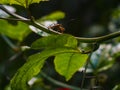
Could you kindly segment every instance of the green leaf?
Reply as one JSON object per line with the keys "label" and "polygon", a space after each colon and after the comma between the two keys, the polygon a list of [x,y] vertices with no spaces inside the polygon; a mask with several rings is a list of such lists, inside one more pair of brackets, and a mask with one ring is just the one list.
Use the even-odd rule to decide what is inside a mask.
{"label": "green leaf", "polygon": [[116,85],[115,86],[112,90],[120,90],[120,84]]}
{"label": "green leaf", "polygon": [[60,35],[53,35],[41,38],[37,40],[32,44],[31,48],[36,49],[43,49],[50,48],[63,47],[68,47],[77,48],[77,41],[73,36],[66,34],[62,34]]}
{"label": "green leaf", "polygon": [[30,32],[28,25],[24,23],[20,22],[19,21],[17,25],[13,25],[4,20],[0,20],[0,25],[1,25],[0,29],[0,33],[4,34],[10,37],[11,38],[21,41],[27,36]]}
{"label": "green leaf", "polygon": [[12,79],[11,82],[11,86],[12,90],[28,90],[28,87],[27,82],[34,76],[38,74],[43,66],[46,59],[51,56],[54,56],[61,53],[70,52],[78,53],[80,51],[76,50],[75,50],[71,48],[56,48],[51,49],[48,49],[43,51],[43,52],[33,55],[29,57],[27,62],[20,68]]}
{"label": "green leaf", "polygon": [[55,68],[57,72],[61,75],[62,75],[67,79],[65,80],[69,80],[73,75],[77,70],[78,72],[78,68],[79,70],[85,63],[88,57],[88,55],[87,54],[73,53],[61,53],[63,54],[56,55],[54,62],[55,64]]}
{"label": "green leaf", "polygon": [[30,4],[35,3],[39,3],[41,1],[48,1],[46,0],[1,0],[0,3],[1,4],[7,4],[5,3],[10,4],[15,4],[20,5],[25,7],[29,7]]}
{"label": "green leaf", "polygon": [[65,13],[61,11],[56,11],[54,12],[53,12],[41,18],[40,17],[40,21],[51,20],[56,20],[63,19],[65,17]]}

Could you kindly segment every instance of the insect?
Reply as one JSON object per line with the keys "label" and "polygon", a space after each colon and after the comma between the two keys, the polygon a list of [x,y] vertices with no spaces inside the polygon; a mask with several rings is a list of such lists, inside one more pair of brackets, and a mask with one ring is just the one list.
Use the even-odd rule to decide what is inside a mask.
{"label": "insect", "polygon": [[47,27],[49,28],[62,33],[66,30],[65,29],[62,25],[63,24],[54,24],[54,25]]}

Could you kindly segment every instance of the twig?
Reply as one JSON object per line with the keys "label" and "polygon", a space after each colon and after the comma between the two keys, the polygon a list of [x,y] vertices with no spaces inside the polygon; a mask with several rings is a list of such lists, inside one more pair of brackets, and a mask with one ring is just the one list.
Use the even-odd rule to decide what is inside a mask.
{"label": "twig", "polygon": [[116,31],[118,32],[114,32],[103,36],[90,38],[76,37],[76,40],[77,38],[80,42],[91,43],[99,43],[112,39],[120,36],[120,31]]}
{"label": "twig", "polygon": [[[28,19],[21,16],[17,14],[13,13],[12,13],[8,10],[2,5],[0,5],[0,9],[1,9],[7,13],[8,14],[18,19],[21,19],[21,21],[30,25],[36,26],[35,27],[40,29],[41,30],[51,34],[62,34],[58,32],[51,29],[49,29],[46,27],[36,22],[35,21],[33,18]],[[31,19],[31,20],[30,21],[30,19]]]}
{"label": "twig", "polygon": [[6,63],[5,61],[4,72],[5,77],[6,75],[7,80],[9,80],[10,82],[11,78],[7,72],[5,71],[8,71],[9,68],[8,68],[11,64],[11,62],[17,59],[22,53],[23,52],[19,52],[15,54],[8,59]]}
{"label": "twig", "polygon": [[[80,88],[66,84],[53,79],[53,78],[50,77],[43,72],[42,73],[42,70],[40,74],[45,78],[54,84],[62,87],[69,88],[75,90],[82,90]],[[89,90],[87,89],[82,89],[85,90]]]}
{"label": "twig", "polygon": [[1,34],[1,36],[5,41],[14,51],[18,51],[19,49],[19,47],[18,47],[11,42],[4,34]]}
{"label": "twig", "polygon": [[17,58],[23,53],[21,52],[19,52],[15,54],[8,59],[9,62],[11,62],[15,60]]}
{"label": "twig", "polygon": [[[77,38],[79,42],[90,43],[99,43],[112,39],[117,37],[120,36],[120,31],[119,31],[117,32],[116,32],[103,36],[91,38],[90,38],[76,37],[76,40]],[[29,24],[35,26],[36,28],[40,28],[39,29],[51,34],[62,34],[62,33],[55,31],[44,26],[34,21],[32,22],[28,22]]]}
{"label": "twig", "polygon": [[81,86],[81,90],[83,90],[83,86],[85,81],[86,73],[87,68],[90,60],[90,58],[92,54],[92,52],[90,53],[85,65],[85,70],[83,72],[83,76]]}
{"label": "twig", "polygon": [[1,9],[7,13],[8,14],[16,18],[24,20],[28,20],[27,19],[17,14],[13,13],[8,10],[2,5],[0,5],[0,9]]}
{"label": "twig", "polygon": [[[7,13],[12,16],[18,19],[23,19],[21,21],[30,25],[32,25],[41,30],[46,32],[50,34],[62,34],[62,33],[55,31],[44,26],[38,23],[33,20],[29,21],[29,19],[25,18],[14,13],[12,13],[8,10],[5,8],[3,7],[5,6],[0,5],[0,8]],[[88,43],[99,43],[112,39],[117,37],[120,36],[120,31],[119,31],[117,32],[116,32],[103,36],[91,38],[89,38],[77,37],[75,38],[79,40],[77,41]]]}
{"label": "twig", "polygon": [[28,22],[30,26],[31,25],[47,33],[52,34],[63,34],[61,33],[56,31],[47,27],[46,27],[35,21],[31,21],[33,22]]}
{"label": "twig", "polygon": [[28,19],[28,20],[19,19],[13,18],[8,18],[0,17],[0,19],[6,20],[17,21],[27,22],[31,20]]}

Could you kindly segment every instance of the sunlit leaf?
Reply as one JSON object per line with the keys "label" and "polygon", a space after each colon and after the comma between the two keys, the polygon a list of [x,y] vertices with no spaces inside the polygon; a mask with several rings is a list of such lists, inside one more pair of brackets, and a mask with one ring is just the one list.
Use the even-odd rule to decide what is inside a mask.
{"label": "sunlit leaf", "polygon": [[87,54],[75,53],[61,53],[63,54],[56,55],[54,62],[55,64],[55,68],[57,72],[66,78],[66,80],[68,80],[72,77],[74,73],[80,69],[82,67],[83,67],[88,57],[88,55]]}
{"label": "sunlit leaf", "polygon": [[41,38],[37,40],[32,44],[32,48],[37,49],[51,48],[52,46],[52,48],[59,47],[68,47],[77,48],[77,40],[72,36],[67,34],[64,34],[60,35],[53,35]]}
{"label": "sunlit leaf", "polygon": [[35,3],[39,3],[41,1],[49,1],[47,0],[1,0],[0,3],[1,4],[7,4],[5,3],[10,4],[17,4],[25,7],[29,7],[30,4]]}
{"label": "sunlit leaf", "polygon": [[49,20],[56,20],[63,19],[65,17],[65,13],[61,11],[56,11],[54,12],[49,14],[41,18],[40,17],[40,21]]}
{"label": "sunlit leaf", "polygon": [[[10,37],[11,38],[21,41],[29,34],[30,32],[28,25],[24,23],[21,22],[18,22],[19,23],[15,22],[16,25],[13,25],[4,20],[0,20],[0,25],[1,27],[0,27],[0,33],[4,34]],[[17,24],[16,23],[17,23]]]}
{"label": "sunlit leaf", "polygon": [[38,74],[43,66],[45,61],[48,57],[57,55],[58,54],[68,52],[77,53],[80,51],[76,50],[75,50],[71,48],[55,48],[57,49],[53,48],[55,49],[48,49],[43,51],[43,52],[33,55],[29,57],[27,62],[19,69],[11,81],[11,86],[12,90],[28,90],[28,87],[27,82],[34,76]]}

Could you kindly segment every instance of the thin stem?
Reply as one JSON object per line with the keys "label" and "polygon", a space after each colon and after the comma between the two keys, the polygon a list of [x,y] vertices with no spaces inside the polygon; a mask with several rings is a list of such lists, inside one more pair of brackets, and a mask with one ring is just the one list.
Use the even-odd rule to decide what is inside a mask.
{"label": "thin stem", "polygon": [[11,12],[2,5],[0,5],[0,9],[1,9],[7,13],[8,14],[16,18],[22,19],[23,20],[27,20],[27,19],[17,14]]}
{"label": "thin stem", "polygon": [[[22,19],[19,21],[21,21],[30,25],[36,26],[35,27],[40,29],[41,30],[51,34],[62,34],[58,32],[51,29],[49,29],[46,27],[36,22],[35,21],[31,16],[31,20],[28,19],[16,14],[11,12],[8,10],[2,5],[0,5],[0,9],[1,9],[7,13],[8,14],[18,19]],[[13,18],[13,20],[14,20],[14,19]]]}
{"label": "thin stem", "polygon": [[0,17],[0,19],[6,20],[17,21],[27,22],[30,21],[29,19],[27,20],[18,19],[14,18],[8,18]]}
{"label": "thin stem", "polygon": [[27,10],[28,18],[32,19],[32,15],[29,7],[27,7],[26,10]]}
{"label": "thin stem", "polygon": [[84,82],[85,82],[86,72],[88,65],[90,61],[90,58],[92,54],[91,52],[86,62],[85,69],[83,72],[83,76],[81,86],[81,90],[83,90]]}
{"label": "thin stem", "polygon": [[120,36],[120,31],[116,31],[118,32],[114,32],[103,36],[91,38],[88,38],[76,37],[80,42],[91,43],[99,43],[112,39]]}
{"label": "thin stem", "polygon": [[[62,33],[55,31],[44,26],[36,22],[34,21],[36,20],[30,20],[26,18],[23,17],[11,12],[5,8],[3,7],[5,6],[0,5],[0,8],[7,13],[12,16],[18,19],[23,19],[21,21],[28,24],[33,26],[41,30],[50,34],[62,34]],[[106,35],[98,37],[90,38],[77,37],[75,38],[79,40],[78,41],[86,43],[99,43],[112,39],[120,36],[120,31],[116,32]],[[39,31],[38,34],[39,36]]]}
{"label": "thin stem", "polygon": [[45,32],[51,34],[63,34],[52,29],[49,29],[49,28],[42,25],[34,21],[30,22],[28,22],[29,24]]}
{"label": "thin stem", "polygon": [[7,72],[5,72],[9,70],[8,66],[9,67],[10,64],[11,66],[11,62],[17,59],[22,53],[23,52],[19,52],[17,53],[16,53],[8,59],[6,63],[5,64],[4,70],[4,74],[8,80],[11,80],[11,78]]}
{"label": "thin stem", "polygon": [[[106,35],[98,37],[90,38],[76,37],[76,40],[77,38],[79,42],[90,43],[99,43],[112,39],[120,36],[120,31],[116,32]],[[42,25],[36,22],[33,22],[30,24],[38,28],[39,28],[39,29],[51,34],[62,34],[62,33],[55,31],[51,29],[49,29]]]}
{"label": "thin stem", "polygon": [[2,37],[5,41],[14,51],[18,51],[20,49],[15,45],[3,34],[1,34]]}
{"label": "thin stem", "polygon": [[13,61],[17,58],[23,53],[21,52],[19,52],[15,54],[8,59],[8,63]]}
{"label": "thin stem", "polygon": [[[112,39],[117,37],[120,36],[120,31],[119,31],[117,32],[116,32],[106,35],[98,37],[90,38],[77,37],[75,38],[79,40],[78,41],[86,43],[99,43]],[[29,23],[28,21],[28,23],[36,27],[36,28],[40,28],[39,29],[51,34],[62,34],[62,33],[55,31],[51,29],[47,28],[44,26],[34,21]]]}
{"label": "thin stem", "polygon": [[[81,90],[80,88],[66,84],[53,79],[53,78],[50,77],[43,72],[42,73],[42,70],[40,74],[49,81],[56,85],[63,87],[68,88],[75,90]],[[87,90],[88,89],[84,89],[82,90]]]}

